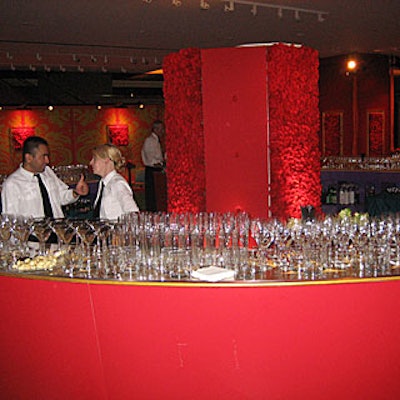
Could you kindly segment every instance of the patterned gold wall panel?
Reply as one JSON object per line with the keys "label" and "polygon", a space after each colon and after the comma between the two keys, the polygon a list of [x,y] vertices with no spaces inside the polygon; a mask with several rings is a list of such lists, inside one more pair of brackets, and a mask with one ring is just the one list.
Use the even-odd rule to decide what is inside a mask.
{"label": "patterned gold wall panel", "polygon": [[157,119],[163,119],[164,106],[147,106],[143,109],[129,108],[106,108],[99,111],[93,107],[57,107],[51,112],[46,109],[24,110],[7,110],[0,112],[0,173],[11,173],[21,162],[21,150],[16,150],[10,134],[10,127],[35,127],[35,134],[43,137],[49,141],[52,165],[88,164],[92,156],[91,151],[94,146],[107,142],[107,125],[122,124],[128,125],[129,133],[129,142],[127,146],[120,147],[126,159],[135,164],[138,169],[142,167],[140,152],[144,140],[150,131],[153,121]]}

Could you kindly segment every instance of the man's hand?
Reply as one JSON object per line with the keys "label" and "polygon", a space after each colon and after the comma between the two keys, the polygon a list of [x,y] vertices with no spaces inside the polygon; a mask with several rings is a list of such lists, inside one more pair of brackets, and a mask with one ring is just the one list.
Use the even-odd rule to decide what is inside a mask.
{"label": "man's hand", "polygon": [[78,182],[74,190],[74,195],[78,196],[79,195],[84,196],[88,194],[89,193],[89,189],[88,185],[85,180],[85,178],[83,174],[82,173],[80,179]]}

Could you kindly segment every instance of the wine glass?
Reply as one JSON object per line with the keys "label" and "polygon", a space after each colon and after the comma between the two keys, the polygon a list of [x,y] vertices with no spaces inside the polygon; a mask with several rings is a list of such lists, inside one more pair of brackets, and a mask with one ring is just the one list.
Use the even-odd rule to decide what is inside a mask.
{"label": "wine glass", "polygon": [[27,254],[29,250],[27,242],[28,244],[29,237],[32,233],[33,229],[34,221],[33,217],[29,216],[15,216],[12,220],[12,232],[14,236],[20,244],[20,248],[23,254]]}
{"label": "wine glass", "polygon": [[60,250],[67,245],[69,245],[72,239],[75,234],[75,230],[68,220],[63,218],[59,218],[50,220],[50,226],[53,231],[56,235],[58,239],[58,250]]}
{"label": "wine glass", "polygon": [[45,218],[41,219],[34,219],[33,228],[32,234],[36,236],[39,242],[39,255],[45,255],[46,253],[46,242],[49,238],[52,232],[52,229],[48,218]]}

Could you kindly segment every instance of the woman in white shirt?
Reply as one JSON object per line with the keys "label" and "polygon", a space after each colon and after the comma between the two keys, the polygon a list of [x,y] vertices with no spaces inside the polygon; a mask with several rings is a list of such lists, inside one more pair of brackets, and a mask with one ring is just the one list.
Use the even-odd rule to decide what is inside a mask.
{"label": "woman in white shirt", "polygon": [[120,151],[116,146],[109,144],[105,144],[93,148],[93,156],[90,162],[90,166],[92,167],[94,174],[98,175],[102,178],[99,183],[99,187],[94,205],[94,218],[114,220],[129,212],[138,212],[139,209],[133,198],[133,193],[130,186],[123,176],[118,173],[125,164],[125,160]]}

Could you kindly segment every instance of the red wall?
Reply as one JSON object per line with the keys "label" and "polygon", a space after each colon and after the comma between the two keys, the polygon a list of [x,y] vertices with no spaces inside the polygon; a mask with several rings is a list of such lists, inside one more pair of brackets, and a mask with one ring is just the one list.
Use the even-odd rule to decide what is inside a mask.
{"label": "red wall", "polygon": [[21,127],[34,127],[36,135],[42,136],[49,141],[51,155],[51,163],[55,165],[88,164],[92,156],[91,149],[96,145],[108,142],[107,125],[126,124],[129,130],[129,146],[120,147],[126,159],[131,161],[138,167],[142,166],[140,152],[143,141],[148,134],[155,119],[163,119],[163,106],[154,106],[148,105],[144,109],[132,108],[105,108],[98,110],[94,107],[57,107],[51,112],[46,109],[18,110],[6,110],[0,111],[0,173],[7,174],[13,171],[21,161],[21,150],[15,150],[14,145],[15,144],[10,132],[10,128]]}
{"label": "red wall", "polygon": [[231,48],[202,50],[202,87],[205,147],[206,195],[207,211],[245,210],[251,214],[263,217],[268,217],[268,206],[267,127],[266,51],[264,47],[255,48]]}
{"label": "red wall", "polygon": [[353,75],[346,75],[346,63],[349,58],[356,58],[359,66],[356,73],[357,91],[357,98],[356,105],[358,109],[358,147],[356,151],[356,155],[366,154],[367,146],[366,142],[367,132],[367,111],[384,111],[385,134],[384,154],[390,153],[390,110],[389,106],[390,98],[390,82],[388,57],[379,55],[360,54],[353,57],[347,56],[340,56],[322,59],[320,61],[320,112],[336,111],[343,112],[343,155],[352,155],[353,131]]}

